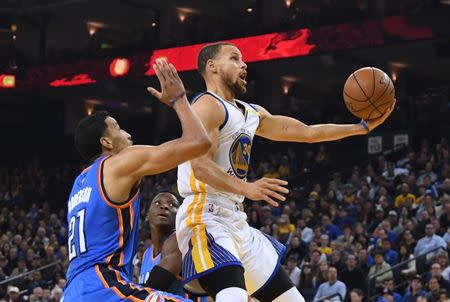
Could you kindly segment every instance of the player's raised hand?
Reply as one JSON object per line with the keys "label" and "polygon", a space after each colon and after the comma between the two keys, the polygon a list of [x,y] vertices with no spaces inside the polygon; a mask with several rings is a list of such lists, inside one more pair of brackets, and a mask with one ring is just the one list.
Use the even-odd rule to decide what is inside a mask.
{"label": "player's raised hand", "polygon": [[367,121],[367,125],[370,132],[371,131],[380,125],[390,116],[393,111],[395,107],[396,101],[396,99],[395,99],[391,106],[383,115],[378,118],[371,120]]}
{"label": "player's raised hand", "polygon": [[252,183],[247,183],[246,186],[245,195],[248,199],[256,201],[264,201],[273,206],[278,206],[278,203],[274,199],[281,201],[285,201],[286,198],[279,193],[283,193],[286,194],[290,191],[284,187],[288,184],[287,181],[271,178],[262,178]]}
{"label": "player's raised hand", "polygon": [[147,88],[149,92],[161,102],[171,107],[172,107],[175,102],[185,96],[185,89],[183,84],[175,68],[172,64],[168,64],[166,60],[162,58],[157,58],[153,67],[157,77],[160,83],[161,88],[161,92],[152,87]]}

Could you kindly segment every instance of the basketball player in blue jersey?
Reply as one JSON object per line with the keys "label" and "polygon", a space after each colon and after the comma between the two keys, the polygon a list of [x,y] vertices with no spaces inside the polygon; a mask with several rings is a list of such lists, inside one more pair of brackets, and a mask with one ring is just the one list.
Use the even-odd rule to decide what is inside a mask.
{"label": "basketball player in blue jersey", "polygon": [[296,119],[284,116],[272,115],[261,106],[247,103],[236,99],[236,95],[246,93],[247,65],[243,62],[240,50],[230,43],[218,43],[202,47],[198,57],[198,70],[205,80],[207,91],[193,99],[192,109],[198,114],[208,133],[213,145],[206,155],[180,165],[178,169],[178,190],[184,200],[178,211],[176,221],[176,231],[178,243],[183,256],[183,276],[189,289],[196,292],[205,291],[218,302],[246,302],[248,294],[262,302],[301,302],[305,300],[290,280],[286,272],[280,265],[280,260],[285,250],[284,246],[272,238],[249,226],[246,220],[246,214],[239,210],[244,197],[256,201],[265,201],[271,205],[277,206],[276,200],[282,201],[286,199],[279,193],[287,193],[286,182],[281,180],[263,178],[251,183],[246,181],[252,143],[254,135],[277,141],[314,143],[335,140],[354,135],[364,135],[384,122],[392,111],[393,107],[382,117],[366,122],[345,125],[325,124],[309,126]]}
{"label": "basketball player in blue jersey", "polygon": [[149,288],[131,283],[133,270],[132,260],[137,250],[138,221],[140,210],[140,201],[139,185],[143,176],[160,173],[171,169],[183,162],[203,154],[210,148],[211,143],[199,119],[193,112],[186,98],[184,87],[174,67],[163,60],[159,59],[154,66],[162,91],[149,88],[149,92],[161,102],[173,108],[177,114],[182,126],[183,133],[181,137],[158,146],[132,146],[131,135],[121,128],[117,122],[105,112],[98,112],[82,120],[77,127],[75,134],[75,144],[82,157],[92,163],[76,178],[68,202],[68,242],[70,263],[67,273],[67,284],[63,296],[63,302],[82,301],[131,301],[135,302],[152,301],[190,301],[168,293],[158,293]]}
{"label": "basketball player in blue jersey", "polygon": [[144,253],[140,270],[139,279],[139,283],[154,289],[188,297],[195,302],[207,302],[207,297],[203,298],[185,295],[180,277],[182,262],[182,256],[177,243],[175,233],[175,218],[179,205],[178,199],[172,194],[168,192],[161,192],[152,201],[146,216],[146,221],[148,221],[150,226],[152,243]]}

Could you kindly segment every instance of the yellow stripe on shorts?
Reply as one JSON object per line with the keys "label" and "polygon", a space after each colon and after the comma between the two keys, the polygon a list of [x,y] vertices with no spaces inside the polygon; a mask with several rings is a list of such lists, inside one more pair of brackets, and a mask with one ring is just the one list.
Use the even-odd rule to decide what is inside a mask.
{"label": "yellow stripe on shorts", "polygon": [[188,207],[187,211],[188,215],[186,223],[192,230],[191,242],[193,247],[192,252],[192,256],[195,268],[198,273],[205,271],[214,267],[214,264],[208,248],[206,232],[206,227],[202,220],[202,215],[206,200],[206,184],[195,179],[195,177],[192,169],[191,168],[190,179],[190,185],[191,189],[195,194],[194,199]]}

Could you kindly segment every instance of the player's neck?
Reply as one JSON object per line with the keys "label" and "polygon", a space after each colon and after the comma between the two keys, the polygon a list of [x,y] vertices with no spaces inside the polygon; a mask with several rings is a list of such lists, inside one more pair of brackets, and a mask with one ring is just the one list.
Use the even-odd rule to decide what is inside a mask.
{"label": "player's neck", "polygon": [[226,101],[234,104],[235,102],[235,93],[229,89],[229,88],[224,85],[221,85],[217,83],[207,83],[207,90],[213,92],[219,96]]}

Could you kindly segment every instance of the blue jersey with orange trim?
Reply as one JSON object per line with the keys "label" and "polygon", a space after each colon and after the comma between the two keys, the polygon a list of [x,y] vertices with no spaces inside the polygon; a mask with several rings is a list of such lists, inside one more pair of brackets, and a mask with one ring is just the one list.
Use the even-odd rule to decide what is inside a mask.
{"label": "blue jersey with orange trim", "polygon": [[140,197],[139,190],[132,194],[126,203],[118,204],[108,199],[103,186],[103,163],[108,159],[102,156],[76,178],[69,198],[67,219],[69,228],[68,233],[68,248],[70,264],[67,273],[68,284],[80,273],[98,264],[107,264],[121,272],[131,280],[133,275],[133,267],[132,260],[137,250],[138,234],[138,223],[140,208]]}
{"label": "blue jersey with orange trim", "polygon": [[144,253],[140,270],[139,279],[139,283],[144,285],[147,281],[149,277],[150,273],[154,266],[155,266],[160,262],[161,254],[158,254],[155,258],[154,256],[153,247],[152,243],[149,248],[148,247]]}
{"label": "blue jersey with orange trim", "polygon": [[[160,262],[161,258],[161,254],[154,256],[153,247],[152,243],[146,250],[143,255],[141,267],[139,275],[139,283],[144,284],[146,283],[153,268]],[[182,284],[181,280],[175,280],[168,289],[167,292],[186,297],[191,299],[196,302],[207,302],[207,297],[197,297],[193,298],[188,295],[184,293]]]}

